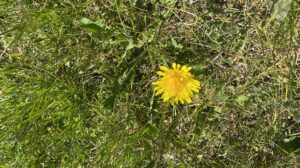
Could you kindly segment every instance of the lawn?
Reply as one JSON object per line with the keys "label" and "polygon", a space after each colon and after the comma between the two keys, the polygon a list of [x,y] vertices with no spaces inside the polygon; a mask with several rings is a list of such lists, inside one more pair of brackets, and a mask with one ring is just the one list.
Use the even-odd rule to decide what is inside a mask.
{"label": "lawn", "polygon": [[[171,167],[300,167],[300,0],[294,0],[122,0],[0,0],[0,167]],[[155,94],[153,83],[161,78],[157,73],[162,65],[170,69],[174,63],[193,68],[190,71],[194,80],[200,81],[199,93],[193,92],[191,103],[178,104],[163,100],[163,96]]]}

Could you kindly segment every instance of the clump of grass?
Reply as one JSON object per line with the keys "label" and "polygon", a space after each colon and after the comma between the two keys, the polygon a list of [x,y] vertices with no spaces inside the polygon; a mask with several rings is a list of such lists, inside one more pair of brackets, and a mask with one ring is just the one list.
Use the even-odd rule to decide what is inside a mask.
{"label": "clump of grass", "polygon": [[[286,167],[299,165],[299,61],[299,1],[257,1],[175,1],[171,0],[157,1],[72,1],[43,1],[0,2],[0,15],[0,160],[1,166],[14,167],[24,166],[67,167],[199,167],[230,167]],[[169,65],[173,62],[193,66],[192,72],[202,84],[202,88],[190,105],[165,106],[161,100],[154,95],[152,84],[159,65]]]}

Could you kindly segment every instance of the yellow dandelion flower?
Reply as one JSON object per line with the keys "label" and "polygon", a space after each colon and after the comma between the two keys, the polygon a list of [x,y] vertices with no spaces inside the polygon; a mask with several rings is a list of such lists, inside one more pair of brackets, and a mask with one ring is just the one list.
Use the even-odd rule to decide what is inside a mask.
{"label": "yellow dandelion flower", "polygon": [[164,102],[170,102],[173,104],[178,104],[179,101],[181,104],[188,103],[188,104],[192,102],[191,98],[194,96],[194,92],[198,93],[200,88],[200,82],[194,79],[194,76],[190,73],[191,67],[183,66],[179,64],[173,63],[172,65],[172,69],[170,69],[164,66],[160,66],[160,71],[157,72],[158,75],[161,76],[158,80],[151,84],[155,86],[154,91],[156,92],[156,96],[162,94],[162,98]]}

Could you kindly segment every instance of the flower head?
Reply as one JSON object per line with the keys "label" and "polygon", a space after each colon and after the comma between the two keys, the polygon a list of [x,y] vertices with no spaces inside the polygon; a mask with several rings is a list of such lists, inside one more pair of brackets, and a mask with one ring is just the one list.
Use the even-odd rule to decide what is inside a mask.
{"label": "flower head", "polygon": [[198,93],[200,88],[200,82],[194,79],[194,76],[190,73],[191,67],[183,66],[179,64],[173,63],[172,65],[172,69],[170,69],[164,66],[160,66],[160,71],[157,72],[158,75],[161,76],[158,80],[152,83],[155,87],[154,89],[156,93],[156,95],[158,95],[162,94],[162,98],[164,102],[168,102],[169,101],[173,104],[178,104],[179,101],[181,104],[188,103],[188,104],[192,102],[191,98],[194,96],[194,92]]}

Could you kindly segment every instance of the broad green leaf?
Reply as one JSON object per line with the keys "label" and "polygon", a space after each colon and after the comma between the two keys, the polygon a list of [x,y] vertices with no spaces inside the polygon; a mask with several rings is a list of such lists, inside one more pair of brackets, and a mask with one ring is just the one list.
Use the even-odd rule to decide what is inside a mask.
{"label": "broad green leaf", "polygon": [[134,48],[135,47],[135,43],[134,45],[133,40],[129,40],[129,44],[127,45],[126,50],[129,50]]}
{"label": "broad green leaf", "polygon": [[278,0],[274,7],[273,13],[272,14],[272,18],[280,20],[283,20],[287,15],[291,8],[291,7],[293,0]]}
{"label": "broad green leaf", "polygon": [[222,108],[218,106],[216,106],[215,108],[214,106],[214,111],[217,113],[221,113],[222,112]]}
{"label": "broad green leaf", "polygon": [[184,47],[182,45],[177,43],[177,41],[173,38],[171,38],[172,45],[177,49],[181,49]]}
{"label": "broad green leaf", "polygon": [[296,111],[294,117],[294,121],[298,123],[300,123],[300,110],[299,112],[300,109]]}
{"label": "broad green leaf", "polygon": [[94,22],[86,18],[82,18],[81,20],[80,18],[80,27],[85,30],[89,32],[91,32],[97,34],[104,33],[108,33],[108,29],[107,31],[104,26],[101,22]]}
{"label": "broad green leaf", "polygon": [[244,95],[241,95],[237,97],[235,101],[237,103],[241,106],[245,106],[245,104],[248,100],[249,98],[248,97]]}
{"label": "broad green leaf", "polygon": [[90,24],[81,25],[81,29],[82,28],[87,31],[90,32],[97,34],[101,33],[103,30],[103,28],[102,28],[97,25],[93,23],[88,23]]}
{"label": "broad green leaf", "polygon": [[83,18],[81,19],[80,20],[80,24],[83,25],[89,24],[93,22],[91,21],[87,18]]}

